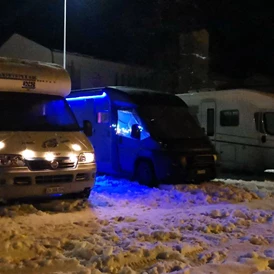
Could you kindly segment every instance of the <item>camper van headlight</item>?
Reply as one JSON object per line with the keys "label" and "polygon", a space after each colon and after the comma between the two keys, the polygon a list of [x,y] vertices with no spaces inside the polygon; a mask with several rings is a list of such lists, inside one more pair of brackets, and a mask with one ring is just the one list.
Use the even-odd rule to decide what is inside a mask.
{"label": "camper van headlight", "polygon": [[78,162],[81,163],[85,163],[83,164],[90,163],[91,163],[95,161],[95,157],[94,153],[82,153],[79,155],[79,159]]}
{"label": "camper van headlight", "polygon": [[23,167],[25,166],[25,162],[22,156],[18,155],[2,154],[0,154],[0,167]]}

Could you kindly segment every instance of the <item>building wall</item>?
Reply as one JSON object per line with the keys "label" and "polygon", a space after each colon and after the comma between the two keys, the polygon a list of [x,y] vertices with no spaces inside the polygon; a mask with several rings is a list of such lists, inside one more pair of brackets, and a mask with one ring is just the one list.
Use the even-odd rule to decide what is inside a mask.
{"label": "building wall", "polygon": [[51,50],[36,43],[20,35],[16,34],[15,34],[9,38],[0,48],[0,56],[14,58],[19,58],[23,59],[36,60],[44,62],[51,62],[52,58],[52,55]]}
{"label": "building wall", "polygon": [[[70,53],[67,56],[67,69],[71,75],[72,81],[72,89],[87,88],[98,87],[116,85],[122,85],[144,87],[149,87],[150,81],[151,70],[140,67],[131,66],[123,64],[107,61],[97,59],[87,56]],[[63,60],[63,52],[54,51],[53,55],[55,63],[62,64]]]}
{"label": "building wall", "polygon": [[[72,82],[72,89],[79,89],[115,85],[154,88],[155,86],[152,77],[153,71],[142,67],[134,66],[102,60],[96,59],[92,57],[73,53],[67,53],[67,69],[70,74]],[[60,51],[53,51],[34,42],[18,34],[15,34],[0,47],[0,56],[13,58],[17,58],[33,60],[56,63],[62,66],[63,62],[63,53]]]}

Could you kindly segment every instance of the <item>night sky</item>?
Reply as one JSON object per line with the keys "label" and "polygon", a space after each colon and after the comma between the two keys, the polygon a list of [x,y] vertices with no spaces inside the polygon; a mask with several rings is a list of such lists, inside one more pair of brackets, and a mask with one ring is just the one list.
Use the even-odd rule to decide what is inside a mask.
{"label": "night sky", "polygon": [[[176,52],[179,33],[206,27],[210,33],[211,69],[233,77],[245,77],[253,73],[274,74],[274,10],[269,2],[263,1],[210,0],[204,1],[198,0],[81,0],[68,0],[68,27],[67,46],[68,50],[111,60],[144,65],[153,67],[166,66],[171,69],[176,69],[177,52],[166,54],[171,47]],[[62,49],[63,37],[63,0],[49,0],[45,1],[29,0],[3,0],[0,12],[0,23],[1,27],[0,42],[4,42],[9,36],[16,32],[36,41],[50,48]]]}

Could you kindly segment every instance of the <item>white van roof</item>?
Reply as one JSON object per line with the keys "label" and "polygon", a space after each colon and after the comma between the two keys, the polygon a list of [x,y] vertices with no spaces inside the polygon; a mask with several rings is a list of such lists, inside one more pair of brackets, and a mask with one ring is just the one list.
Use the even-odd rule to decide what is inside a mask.
{"label": "white van roof", "polygon": [[71,89],[71,82],[70,77],[67,71],[60,66],[56,64],[39,62],[37,61],[24,60],[20,59],[15,59],[0,57],[0,92],[21,92],[42,94],[55,95],[65,97],[70,93]]}

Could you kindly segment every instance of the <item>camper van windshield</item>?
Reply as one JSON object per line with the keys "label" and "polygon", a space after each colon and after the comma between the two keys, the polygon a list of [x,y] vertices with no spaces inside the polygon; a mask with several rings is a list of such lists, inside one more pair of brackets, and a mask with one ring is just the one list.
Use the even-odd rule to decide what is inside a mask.
{"label": "camper van windshield", "polygon": [[204,134],[202,130],[194,119],[188,111],[188,109],[182,106],[162,106],[164,105],[148,106],[148,105],[139,107],[139,112],[150,130],[152,134],[156,135],[160,138],[169,139],[177,139],[196,138],[200,138],[204,136]]}
{"label": "camper van windshield", "polygon": [[0,111],[0,131],[79,131],[79,126],[73,114],[66,101],[63,97],[48,95],[7,92],[0,92],[0,102],[1,106]]}

